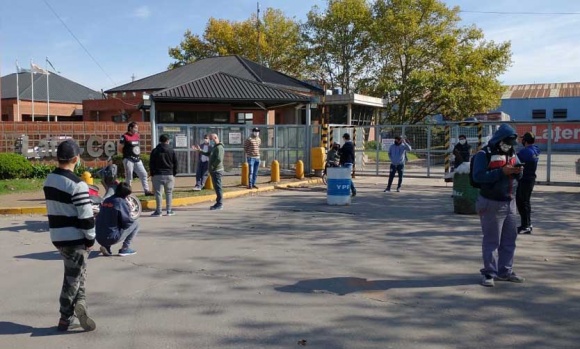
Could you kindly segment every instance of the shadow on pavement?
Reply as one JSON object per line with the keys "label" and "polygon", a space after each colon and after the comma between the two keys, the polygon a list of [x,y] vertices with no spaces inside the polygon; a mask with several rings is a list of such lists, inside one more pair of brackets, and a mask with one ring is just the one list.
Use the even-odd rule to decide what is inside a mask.
{"label": "shadow on pavement", "polygon": [[43,220],[39,221],[25,221],[24,224],[5,227],[4,230],[12,232],[18,232],[23,231],[37,233],[43,233],[49,231],[48,220]]}
{"label": "shadow on pavement", "polygon": [[36,328],[31,326],[5,321],[0,321],[0,335],[12,335],[25,334],[30,333],[32,337],[57,336],[62,335],[66,335],[70,334],[79,333],[79,331],[58,331],[56,326],[49,327],[43,328]]}
{"label": "shadow on pavement", "polygon": [[473,275],[461,275],[450,278],[435,277],[427,279],[395,280],[384,280],[368,281],[367,279],[352,277],[340,277],[320,279],[302,280],[294,284],[275,288],[275,290],[282,292],[299,293],[309,293],[328,292],[339,295],[344,295],[362,291],[381,291],[396,288],[415,288],[442,287],[468,285],[473,285],[476,281]]}

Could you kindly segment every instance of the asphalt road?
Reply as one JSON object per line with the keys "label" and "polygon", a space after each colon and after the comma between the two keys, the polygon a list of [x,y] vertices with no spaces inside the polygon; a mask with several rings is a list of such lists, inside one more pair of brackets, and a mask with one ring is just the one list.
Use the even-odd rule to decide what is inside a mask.
{"label": "asphalt road", "polygon": [[99,328],[93,332],[56,332],[59,292],[62,281],[62,263],[48,236],[45,216],[1,216],[0,224],[0,349],[73,348],[93,349],[112,348],[298,348],[303,347],[336,349],[368,348],[580,348],[580,287],[579,188],[538,187],[534,195],[534,235],[519,237],[515,266],[518,273],[528,278],[525,284],[499,283],[494,289],[479,286],[481,240],[478,217],[453,214],[451,188],[440,181],[406,179],[402,193],[382,193],[384,178],[357,179],[358,193],[351,206],[327,206],[323,187],[290,189],[225,201],[224,211],[208,211],[208,204],[178,208],[176,217],[141,217],[141,233],[133,242],[138,254],[130,257],[101,257],[94,251],[88,265],[87,297],[89,309]]}

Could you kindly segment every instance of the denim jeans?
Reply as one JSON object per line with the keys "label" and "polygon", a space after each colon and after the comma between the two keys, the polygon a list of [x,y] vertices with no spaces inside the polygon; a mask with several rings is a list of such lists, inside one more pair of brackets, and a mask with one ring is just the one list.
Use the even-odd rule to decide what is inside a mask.
{"label": "denim jeans", "polygon": [[196,186],[203,188],[207,179],[209,175],[208,168],[209,170],[209,161],[204,161],[206,162],[199,161],[198,164],[196,171]]}
{"label": "denim jeans", "polygon": [[391,164],[390,167],[390,171],[388,183],[387,190],[390,190],[394,177],[395,173],[398,173],[398,182],[397,189],[401,188],[403,178],[404,168],[404,164],[401,164],[397,165]]}
{"label": "denim jeans", "polygon": [[258,173],[260,162],[260,158],[250,157],[248,157],[247,160],[249,167],[249,180],[248,185],[251,187],[255,186],[256,181]]}
{"label": "denim jeans", "polygon": [[223,172],[221,171],[215,171],[217,172],[212,172],[210,173],[216,195],[216,205],[220,206],[223,205],[223,199],[222,180]]}
{"label": "denim jeans", "polygon": [[123,243],[122,247],[127,249],[130,245],[133,238],[138,234],[139,230],[139,226],[137,221],[134,221],[127,229],[123,230],[119,239],[118,242],[123,241]]}
{"label": "denim jeans", "polygon": [[[351,182],[350,186],[351,194],[356,194],[356,189],[354,185],[354,183],[351,177]],[[349,168],[351,171],[352,173],[353,164],[351,163],[345,163],[340,166],[344,168]]]}

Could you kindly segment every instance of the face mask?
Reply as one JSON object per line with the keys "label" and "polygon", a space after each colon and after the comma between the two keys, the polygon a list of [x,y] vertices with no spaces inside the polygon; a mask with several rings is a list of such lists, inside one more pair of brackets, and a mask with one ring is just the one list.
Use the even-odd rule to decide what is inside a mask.
{"label": "face mask", "polygon": [[466,143],[466,140],[462,139],[458,141],[460,142],[459,143],[463,145],[464,144]]}
{"label": "face mask", "polygon": [[211,140],[210,143],[211,146],[215,146],[215,144],[216,144],[214,140]]}
{"label": "face mask", "polygon": [[78,159],[75,165],[75,170],[81,166],[81,159],[79,155],[78,158]]}
{"label": "face mask", "polygon": [[504,142],[500,142],[500,144],[499,146],[502,152],[506,153],[510,151],[513,147],[512,145],[506,144]]}
{"label": "face mask", "polygon": [[252,134],[255,138],[256,137],[259,135],[259,132],[252,132]]}
{"label": "face mask", "polygon": [[204,139],[204,143],[208,144],[210,142],[209,139]]}

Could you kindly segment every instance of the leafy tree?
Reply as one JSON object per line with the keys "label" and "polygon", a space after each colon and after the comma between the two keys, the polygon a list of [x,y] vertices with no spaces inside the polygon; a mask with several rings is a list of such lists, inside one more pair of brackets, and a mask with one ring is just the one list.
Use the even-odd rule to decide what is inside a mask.
{"label": "leafy tree", "polygon": [[311,65],[318,67],[317,72],[318,77],[326,81],[332,87],[340,87],[344,94],[357,91],[358,80],[367,73],[371,58],[369,50],[371,39],[369,31],[372,21],[371,8],[365,0],[328,0],[327,9],[323,12],[315,5],[307,16],[307,22],[303,28],[305,38],[311,50],[309,58]]}
{"label": "leafy tree", "polygon": [[303,77],[306,67],[305,57],[307,52],[300,35],[300,24],[287,17],[279,10],[269,8],[265,10],[263,18],[258,21],[257,15],[252,15],[249,19],[237,22],[220,19],[210,18],[206,27],[203,37],[193,34],[188,30],[179,46],[169,49],[169,56],[177,60],[169,65],[170,69],[202,59],[210,57],[236,54],[262,64],[272,69],[297,77]]}
{"label": "leafy tree", "polygon": [[384,122],[413,124],[424,120],[426,116],[442,113],[446,117],[454,120],[461,119],[474,113],[491,109],[499,104],[502,87],[497,77],[506,70],[511,61],[510,43],[497,43],[485,41],[482,31],[474,27],[459,27],[459,7],[449,8],[439,0],[376,0],[373,6],[374,23],[371,30],[376,58],[373,68],[374,73],[361,82],[362,90],[388,99],[389,104]]}

